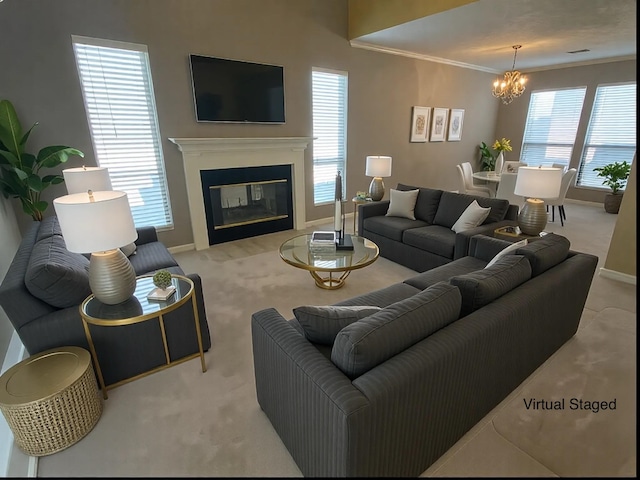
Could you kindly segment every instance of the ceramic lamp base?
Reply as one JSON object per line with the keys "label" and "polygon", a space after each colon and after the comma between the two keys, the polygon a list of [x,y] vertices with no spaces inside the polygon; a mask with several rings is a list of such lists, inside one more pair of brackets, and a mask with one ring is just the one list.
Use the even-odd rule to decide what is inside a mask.
{"label": "ceramic lamp base", "polygon": [[129,299],[133,295],[136,285],[136,274],[130,262],[120,249],[111,250],[111,251],[92,253],[89,268],[89,281],[90,287],[95,297],[103,303],[112,305],[117,304]]}
{"label": "ceramic lamp base", "polygon": [[370,184],[369,189],[369,195],[373,201],[379,201],[383,199],[384,193],[384,185],[383,181],[381,177],[374,177]]}
{"label": "ceramic lamp base", "polygon": [[544,229],[547,223],[547,214],[544,202],[543,200],[530,198],[526,200],[524,205],[518,216],[518,225],[522,233],[534,236],[539,235]]}

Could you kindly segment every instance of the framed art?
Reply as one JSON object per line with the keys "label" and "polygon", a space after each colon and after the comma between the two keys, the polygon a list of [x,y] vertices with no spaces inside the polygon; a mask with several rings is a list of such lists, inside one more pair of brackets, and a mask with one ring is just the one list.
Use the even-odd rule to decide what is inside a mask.
{"label": "framed art", "polygon": [[450,116],[448,134],[447,141],[460,141],[462,132],[464,113],[464,109],[451,109]]}
{"label": "framed art", "polygon": [[444,108],[437,108],[437,107],[433,109],[433,116],[431,124],[431,130],[430,141],[434,142],[439,141],[445,141],[445,132],[447,124],[448,109]]}
{"label": "framed art", "polygon": [[429,128],[430,116],[431,108],[429,107],[414,106],[413,109],[411,128],[410,142],[426,142]]}

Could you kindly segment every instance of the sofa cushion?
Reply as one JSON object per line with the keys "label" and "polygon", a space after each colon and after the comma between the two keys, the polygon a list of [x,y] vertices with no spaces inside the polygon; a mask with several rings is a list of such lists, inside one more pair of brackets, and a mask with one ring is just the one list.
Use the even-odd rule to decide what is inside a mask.
{"label": "sofa cushion", "polygon": [[459,316],[461,301],[460,293],[457,288],[443,282],[441,282],[406,299],[393,304],[372,315],[352,323],[341,330],[336,337],[333,347],[331,357],[332,362],[350,378],[355,378],[420,341],[431,334],[456,320]]}
{"label": "sofa cushion", "polygon": [[310,341],[317,344],[332,345],[338,332],[348,325],[358,320],[381,310],[381,308],[376,306],[301,306],[293,309],[294,315],[303,330],[305,337]]}
{"label": "sofa cushion", "polygon": [[490,207],[481,207],[475,199],[464,211],[451,228],[454,232],[458,233],[479,226],[486,219],[490,212]]}
{"label": "sofa cushion", "polygon": [[451,228],[469,205],[475,199],[482,208],[490,207],[491,209],[488,216],[482,224],[487,224],[497,222],[503,220],[509,207],[509,201],[504,199],[488,198],[443,191],[436,215],[433,223]]}
{"label": "sofa cushion", "polygon": [[412,220],[400,217],[375,216],[373,217],[365,218],[363,222],[364,230],[371,232],[396,241],[401,242],[403,237],[403,232],[408,229],[427,226],[426,222],[419,220]]}
{"label": "sofa cushion", "polygon": [[414,213],[415,206],[419,190],[402,191],[391,189],[390,192],[390,202],[386,216],[391,216],[407,218],[412,220],[416,220]]}
{"label": "sofa cushion", "polygon": [[416,219],[424,221],[429,224],[433,224],[442,193],[442,190],[419,187],[414,187],[398,183],[397,189],[402,191],[419,189],[419,193],[417,198],[414,212]]}
{"label": "sofa cushion", "polygon": [[412,296],[419,292],[419,290],[407,284],[400,282],[372,291],[335,303],[335,305],[374,305],[380,307],[386,307],[394,303]]}
{"label": "sofa cushion", "polygon": [[404,280],[403,283],[410,285],[418,289],[423,290],[441,281],[449,281],[452,277],[469,273],[482,269],[486,265],[486,261],[470,256],[466,256],[456,260],[429,270]]}
{"label": "sofa cushion", "polygon": [[459,288],[462,296],[462,304],[461,315],[465,316],[486,305],[525,282],[531,278],[531,267],[526,257],[519,255],[504,255],[493,266],[467,274],[451,278],[450,283]]}
{"label": "sofa cushion", "polygon": [[151,242],[137,246],[135,255],[131,255],[129,259],[137,275],[153,272],[160,269],[167,269],[178,265],[176,261],[168,250],[165,245],[160,242]]}
{"label": "sofa cushion", "polygon": [[43,219],[40,223],[37,234],[36,238],[36,242],[54,235],[63,235],[58,221],[57,216],[51,216]]}
{"label": "sofa cushion", "polygon": [[495,264],[502,256],[509,254],[514,254],[517,249],[526,245],[528,242],[527,238],[522,240],[514,243],[504,248],[493,257],[486,266],[485,268],[488,268]]}
{"label": "sofa cushion", "polygon": [[453,259],[455,247],[455,233],[448,228],[437,225],[431,225],[423,227],[405,230],[402,239],[403,243],[416,247],[429,252],[449,259]]}
{"label": "sofa cushion", "polygon": [[530,261],[532,272],[532,276],[536,276],[563,261],[567,258],[570,246],[569,240],[562,236],[553,233],[549,233],[543,237],[527,244],[527,245],[516,250],[516,255],[523,255]]}
{"label": "sofa cushion", "polygon": [[25,285],[32,295],[55,307],[65,308],[80,304],[91,292],[89,284],[89,260],[81,254],[69,252],[66,247],[63,236],[54,234],[39,241],[34,244],[24,278]]}

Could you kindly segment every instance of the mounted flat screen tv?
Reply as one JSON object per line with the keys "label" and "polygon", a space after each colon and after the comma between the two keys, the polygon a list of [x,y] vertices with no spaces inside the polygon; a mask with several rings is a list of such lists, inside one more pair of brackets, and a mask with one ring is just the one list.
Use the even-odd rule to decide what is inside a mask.
{"label": "mounted flat screen tv", "polygon": [[285,124],[284,91],[284,67],[190,54],[190,64],[197,122],[261,123],[274,124]]}

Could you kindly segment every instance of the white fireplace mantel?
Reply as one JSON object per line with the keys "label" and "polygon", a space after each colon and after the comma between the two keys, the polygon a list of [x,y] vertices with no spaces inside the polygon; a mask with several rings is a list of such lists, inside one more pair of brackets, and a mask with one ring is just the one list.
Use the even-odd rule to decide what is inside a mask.
{"label": "white fireplace mantel", "polygon": [[305,229],[305,202],[304,152],[313,137],[274,137],[272,138],[169,138],[170,141],[177,145],[182,154],[186,181],[189,209],[196,251],[209,248],[209,244],[200,171],[231,168],[278,165],[292,165],[294,229]]}

